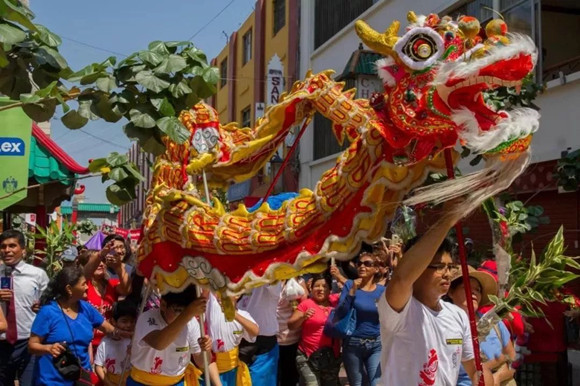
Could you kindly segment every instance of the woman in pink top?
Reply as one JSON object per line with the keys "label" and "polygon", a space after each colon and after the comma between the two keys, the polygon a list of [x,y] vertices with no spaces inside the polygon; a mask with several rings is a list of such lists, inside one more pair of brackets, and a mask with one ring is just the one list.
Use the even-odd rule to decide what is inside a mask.
{"label": "woman in pink top", "polygon": [[302,328],[296,360],[300,378],[300,385],[315,386],[334,386],[339,385],[338,375],[340,368],[340,342],[323,334],[324,326],[332,310],[338,302],[339,294],[330,295],[331,277],[323,274],[317,274],[312,277],[311,297],[301,302],[288,321],[288,327],[292,330]]}

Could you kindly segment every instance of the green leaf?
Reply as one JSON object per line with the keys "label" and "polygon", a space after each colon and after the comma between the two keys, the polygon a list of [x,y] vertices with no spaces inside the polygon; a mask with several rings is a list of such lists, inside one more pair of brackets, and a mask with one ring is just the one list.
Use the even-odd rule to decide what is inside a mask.
{"label": "green leaf", "polygon": [[154,92],[159,92],[169,87],[170,83],[155,76],[152,71],[146,70],[138,73],[135,77],[136,81],[141,85],[146,88]]}
{"label": "green leaf", "polygon": [[25,113],[36,122],[43,122],[47,121],[51,119],[55,112],[57,103],[56,99],[49,99],[37,103],[25,104],[22,107]]}
{"label": "green leaf", "polygon": [[195,94],[201,98],[206,98],[214,95],[217,91],[216,87],[210,83],[208,83],[200,76],[196,76],[190,80],[189,85],[192,89]]}
{"label": "green leaf", "polygon": [[170,53],[163,41],[152,41],[148,46],[149,50],[162,55],[165,56],[165,55],[169,55]]}
{"label": "green leaf", "polygon": [[92,107],[94,101],[91,99],[86,99],[82,100],[79,100],[79,104],[78,113],[82,116],[86,118],[91,120],[95,120],[99,119],[99,116],[94,113]]}
{"label": "green leaf", "polygon": [[173,97],[178,98],[185,95],[192,93],[193,91],[188,85],[186,80],[183,80],[176,84],[171,84],[168,88],[169,92],[171,93]]}
{"label": "green leaf", "polygon": [[14,26],[8,24],[0,23],[0,43],[9,44],[15,44],[20,42],[26,39],[27,35],[24,31]]}
{"label": "green leaf", "polygon": [[113,180],[117,182],[124,180],[124,179],[129,177],[129,175],[124,169],[124,167],[114,167],[109,174],[109,177]]}
{"label": "green leaf", "polygon": [[70,110],[69,112],[62,116],[61,121],[67,128],[72,129],[78,129],[83,127],[87,124],[89,120],[85,117],[81,116],[76,110]]}
{"label": "green leaf", "polygon": [[146,128],[136,127],[133,123],[129,123],[122,127],[127,137],[133,140],[137,140],[142,149],[147,152],[155,155],[159,155],[164,153],[165,147],[161,139],[156,136],[156,130],[152,128]]}
{"label": "green leaf", "polygon": [[139,110],[141,109],[134,108],[129,111],[130,117],[131,122],[137,126],[145,128],[151,128],[155,127],[156,123],[155,119],[147,112]]}
{"label": "green leaf", "polygon": [[32,12],[28,8],[23,6],[21,2],[15,3],[9,0],[2,0],[0,3],[0,16],[6,19],[17,23],[35,32],[37,28],[35,24],[30,21],[34,16]]}
{"label": "green leaf", "polygon": [[152,66],[156,66],[160,64],[163,60],[164,59],[164,55],[154,51],[141,51],[138,53],[138,57],[145,62],[152,65]]}
{"label": "green leaf", "polygon": [[154,70],[156,74],[163,74],[179,72],[187,66],[186,60],[182,57],[178,55],[170,55],[164,59],[158,67]]}
{"label": "green leaf", "polygon": [[68,64],[64,58],[59,52],[52,48],[48,47],[41,47],[36,50],[35,55],[40,64],[47,64],[55,68],[64,69],[68,67]]}
{"label": "green leaf", "polygon": [[192,44],[191,42],[187,41],[168,41],[164,43],[167,47],[171,47],[186,46]]}
{"label": "green leaf", "polygon": [[117,183],[107,186],[106,192],[106,196],[109,202],[116,205],[122,205],[128,203],[136,198],[136,193],[134,187],[132,189],[129,187],[123,186]]}
{"label": "green leaf", "polygon": [[112,152],[106,159],[107,163],[109,164],[111,168],[117,167],[126,164],[129,160],[128,156],[124,154],[120,154],[116,152]]}
{"label": "green leaf", "polygon": [[141,175],[136,166],[134,163],[129,163],[123,167],[125,172],[129,174],[134,178],[140,181],[141,182],[145,181],[145,177]]}
{"label": "green leaf", "polygon": [[195,62],[201,65],[206,64],[207,64],[207,58],[205,54],[200,50],[195,47],[190,48],[192,49],[187,50],[187,55]]}
{"label": "green leaf", "polygon": [[98,78],[95,83],[98,89],[104,92],[108,93],[115,89],[117,86],[115,80],[112,76],[108,75],[107,76]]}
{"label": "green leaf", "polygon": [[164,116],[175,116],[175,111],[173,107],[166,97],[162,98],[152,98],[151,101],[152,104],[156,109],[159,112]]}
{"label": "green leaf", "polygon": [[183,125],[180,120],[176,117],[163,117],[156,122],[160,130],[167,135],[174,141],[180,144],[185,142],[190,138],[190,133]]}
{"label": "green leaf", "polygon": [[96,109],[96,113],[106,121],[114,123],[120,120],[124,116],[115,109],[113,105],[107,97],[107,95],[100,95],[95,103],[94,101],[92,106]]}
{"label": "green leaf", "polygon": [[42,42],[50,47],[56,48],[62,43],[62,39],[57,35],[52,32],[47,28],[41,25],[37,24],[36,23],[37,31],[35,34],[39,39]]}
{"label": "green leaf", "polygon": [[108,163],[106,158],[101,158],[97,159],[93,159],[89,164],[89,171],[92,173],[101,173],[102,169],[108,167]]}
{"label": "green leaf", "polygon": [[0,68],[6,67],[9,63],[6,53],[2,45],[0,45]]}

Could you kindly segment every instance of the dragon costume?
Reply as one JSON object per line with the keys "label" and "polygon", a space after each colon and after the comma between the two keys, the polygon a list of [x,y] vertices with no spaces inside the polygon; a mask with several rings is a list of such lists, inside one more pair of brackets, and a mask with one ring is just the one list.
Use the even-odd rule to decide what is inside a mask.
{"label": "dragon costume", "polygon": [[[385,90],[368,100],[354,98],[355,90],[343,90],[344,84],[333,81],[331,71],[314,74],[309,72],[259,118],[254,128],[240,128],[236,123],[219,124],[217,111],[202,102],[181,113],[179,118],[191,134],[190,142],[179,144],[165,138],[166,153],[157,158],[144,217],[144,237],[139,248],[139,270],[154,281],[162,292],[179,290],[192,282],[208,285],[216,292],[238,294],[265,283],[326,269],[328,258],[349,259],[357,252],[362,242],[373,242],[383,236],[396,208],[402,203],[439,202],[464,194],[470,195],[465,205],[477,206],[486,198],[506,188],[526,167],[529,157],[528,149],[532,135],[538,128],[539,114],[533,110],[495,111],[486,104],[482,93],[500,87],[520,87],[524,78],[534,70],[537,49],[531,39],[525,36],[508,34],[506,24],[501,20],[492,20],[482,29],[477,19],[465,16],[456,20],[435,15],[419,16],[410,11],[406,28],[399,37],[400,22],[395,21],[381,34],[362,21],[356,21],[356,32],[367,46],[385,57],[375,64]],[[225,188],[254,176],[266,165],[294,125],[311,118],[316,111],[331,120],[333,131],[339,143],[348,142],[350,146],[338,156],[335,166],[324,173],[313,190],[304,189],[276,210],[265,203],[251,213],[243,204],[230,213],[216,197],[210,201],[204,192],[202,174],[209,186]],[[453,149],[458,142],[487,158],[484,170],[457,179],[418,189],[430,173],[446,169],[444,149]],[[458,153],[453,152],[452,163],[459,161]]]}

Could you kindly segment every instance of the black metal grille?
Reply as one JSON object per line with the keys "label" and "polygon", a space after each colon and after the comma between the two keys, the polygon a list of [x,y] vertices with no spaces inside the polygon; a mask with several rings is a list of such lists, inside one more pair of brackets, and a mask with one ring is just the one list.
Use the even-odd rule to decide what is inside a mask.
{"label": "black metal grille", "polygon": [[314,36],[316,49],[347,25],[369,8],[375,2],[372,0],[316,0],[315,7],[315,32]]}

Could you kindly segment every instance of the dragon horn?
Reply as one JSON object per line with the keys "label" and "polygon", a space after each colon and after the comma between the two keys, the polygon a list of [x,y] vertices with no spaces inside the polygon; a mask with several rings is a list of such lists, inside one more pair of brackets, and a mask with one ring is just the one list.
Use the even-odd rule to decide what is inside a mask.
{"label": "dragon horn", "polygon": [[389,55],[392,53],[392,49],[398,39],[397,35],[400,25],[399,21],[393,21],[389,27],[381,34],[371,28],[368,24],[361,20],[355,22],[355,30],[360,39],[370,48],[376,52],[385,55]]}
{"label": "dragon horn", "polygon": [[408,22],[412,24],[417,22],[418,19],[417,16],[414,11],[409,11],[407,14],[407,18]]}

